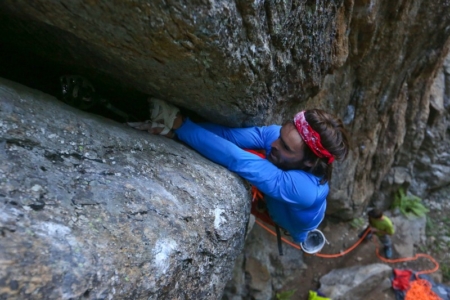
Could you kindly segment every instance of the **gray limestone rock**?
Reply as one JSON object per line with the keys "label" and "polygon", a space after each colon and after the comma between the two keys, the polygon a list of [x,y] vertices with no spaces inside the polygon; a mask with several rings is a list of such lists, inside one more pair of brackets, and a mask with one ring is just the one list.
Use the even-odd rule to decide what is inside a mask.
{"label": "gray limestone rock", "polygon": [[415,246],[417,246],[425,243],[426,216],[420,217],[415,217],[407,218],[401,215],[399,215],[394,217],[390,217],[395,227],[395,233],[392,238],[394,248],[396,253],[398,253],[398,257],[413,257],[415,254]]}
{"label": "gray limestone rock", "polygon": [[[183,1],[143,0],[127,2],[80,0],[65,2],[50,0],[0,0],[0,31],[10,52],[30,54],[64,69],[68,68],[92,77],[107,86],[120,86],[165,100],[188,109],[211,121],[234,126],[263,125],[284,122],[300,109],[323,108],[343,118],[350,133],[352,148],[346,163],[335,163],[327,213],[349,221],[359,214],[369,202],[378,202],[386,209],[399,185],[390,180],[392,168],[404,168],[411,177],[411,182],[403,182],[422,192],[448,185],[448,153],[445,141],[449,92],[433,93],[432,83],[444,63],[447,54],[450,23],[450,7],[447,0],[429,1],[263,1],[203,0]],[[448,65],[441,79],[443,87],[449,87]],[[414,161],[418,153],[433,166]]]}
{"label": "gray limestone rock", "polygon": [[0,78],[0,299],[220,299],[225,284],[230,278],[234,261],[242,250],[249,213],[249,193],[242,179],[221,167],[214,164],[178,142],[132,129],[123,124],[73,109],[45,94]]}
{"label": "gray limestone rock", "polygon": [[392,268],[384,264],[373,264],[366,266],[358,266],[342,269],[336,269],[327,274],[320,279],[320,291],[324,293],[328,297],[334,300],[369,299],[368,295],[373,291],[380,290],[384,290],[390,288],[390,282],[389,278],[392,272]]}

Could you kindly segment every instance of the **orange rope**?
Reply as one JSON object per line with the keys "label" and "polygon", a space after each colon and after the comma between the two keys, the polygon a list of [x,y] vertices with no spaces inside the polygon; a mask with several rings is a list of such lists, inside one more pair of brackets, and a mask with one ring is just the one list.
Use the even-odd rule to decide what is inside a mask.
{"label": "orange rope", "polygon": [[415,281],[411,282],[410,287],[406,293],[405,296],[404,300],[442,300],[439,296],[432,291],[432,288],[431,283],[426,280],[422,279],[416,279]]}
{"label": "orange rope", "polygon": [[[439,264],[434,258],[427,254],[419,253],[412,257],[403,258],[395,259],[387,259],[383,257],[379,254],[379,248],[377,244],[376,250],[376,254],[379,259],[386,263],[396,263],[410,261],[418,259],[420,257],[424,257],[429,259],[435,265],[434,269],[421,271],[416,273],[416,277],[421,274],[427,274],[435,272],[439,269]],[[335,258],[343,256],[355,249],[364,239],[369,232],[369,230],[366,230],[363,235],[355,244],[344,251],[336,254],[321,254],[319,253],[313,254],[319,257],[326,258]],[[271,234],[276,236],[276,233],[265,225],[259,220],[255,219],[255,222],[260,226]],[[301,245],[293,243],[286,239],[282,237],[282,241],[291,246],[297,249],[302,250]]]}
{"label": "orange rope", "polygon": [[[328,258],[334,258],[342,256],[350,252],[358,246],[364,239],[368,232],[365,232],[363,236],[352,246],[346,250],[341,252],[337,254],[323,254],[317,253],[313,255],[315,255],[319,257]],[[256,219],[255,218],[255,222],[260,226],[273,235],[276,236],[276,233],[272,230],[266,226],[260,221]],[[282,237],[282,241],[291,246],[297,249],[302,250],[301,246],[298,244],[293,243],[286,239]]]}
{"label": "orange rope", "polygon": [[429,259],[435,266],[433,269],[416,272],[416,278],[418,278],[418,275],[423,274],[427,274],[435,272],[439,269],[439,263],[431,256],[427,254],[421,253],[417,253],[414,257],[410,257],[395,259],[389,259],[385,258],[379,254],[379,250],[378,245],[376,249],[376,254],[379,259],[386,263],[397,263],[416,260],[421,257],[423,257]]}

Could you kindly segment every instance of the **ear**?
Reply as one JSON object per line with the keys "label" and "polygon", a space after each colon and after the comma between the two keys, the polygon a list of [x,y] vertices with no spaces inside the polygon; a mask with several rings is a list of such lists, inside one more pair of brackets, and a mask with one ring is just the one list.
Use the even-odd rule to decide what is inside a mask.
{"label": "ear", "polygon": [[310,168],[312,168],[315,164],[315,162],[310,160],[306,160],[305,162],[304,160],[304,165]]}

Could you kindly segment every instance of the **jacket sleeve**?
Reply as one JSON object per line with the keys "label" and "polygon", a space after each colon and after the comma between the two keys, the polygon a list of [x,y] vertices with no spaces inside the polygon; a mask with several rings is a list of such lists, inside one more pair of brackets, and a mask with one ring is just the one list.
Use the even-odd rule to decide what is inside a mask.
{"label": "jacket sleeve", "polygon": [[270,149],[271,143],[279,137],[281,126],[275,125],[259,127],[237,128],[232,128],[211,123],[200,123],[196,124],[203,128],[233,143],[239,147],[243,149],[262,149],[266,150]]}
{"label": "jacket sleeve", "polygon": [[[294,203],[300,207],[309,207],[316,200],[316,196],[317,187],[312,186],[317,184],[304,172],[300,171],[284,171],[278,168],[270,162],[246,151],[242,150],[239,146],[247,148],[257,149],[255,147],[265,144],[264,128],[255,129],[251,132],[244,130],[233,130],[228,139],[220,136],[194,123],[187,119],[180,128],[175,131],[178,138],[196,150],[201,154],[212,161],[225,167],[229,170],[236,173],[247,180],[265,194],[269,195],[279,201],[290,203]],[[244,141],[250,135],[251,142]],[[279,135],[279,125],[277,131]]]}

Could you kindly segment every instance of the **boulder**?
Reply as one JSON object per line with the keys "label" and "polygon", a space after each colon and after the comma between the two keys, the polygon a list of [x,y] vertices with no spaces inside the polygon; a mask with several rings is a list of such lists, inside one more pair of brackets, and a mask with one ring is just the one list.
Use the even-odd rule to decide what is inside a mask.
{"label": "boulder", "polygon": [[98,116],[78,111],[47,95],[0,78],[0,299],[219,299],[230,276],[234,262],[244,246],[244,237],[249,216],[249,192],[242,179],[199,155],[191,149],[173,140],[148,134]]}
{"label": "boulder", "polygon": [[426,235],[425,235],[427,219],[426,216],[418,217],[410,217],[408,218],[401,215],[395,215],[397,216],[391,217],[391,219],[395,227],[395,233],[392,237],[393,246],[395,250],[399,257],[413,257],[416,253],[417,246],[425,244],[426,240]]}
{"label": "boulder", "polygon": [[392,268],[384,264],[371,264],[373,265],[351,267],[342,269],[336,269],[325,275],[320,280],[320,291],[322,292],[328,297],[334,300],[363,299],[381,299],[379,298],[371,298],[370,293],[377,293],[391,288],[390,277],[392,274]]}

